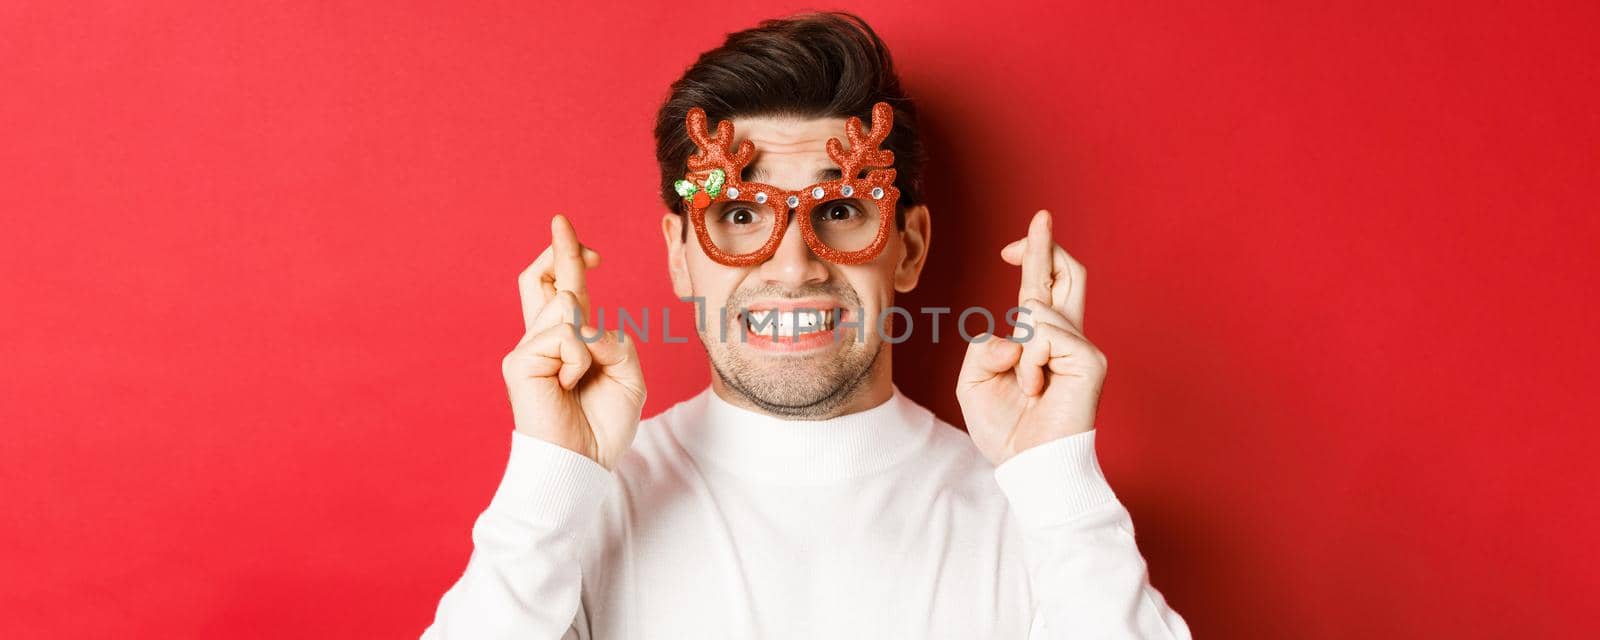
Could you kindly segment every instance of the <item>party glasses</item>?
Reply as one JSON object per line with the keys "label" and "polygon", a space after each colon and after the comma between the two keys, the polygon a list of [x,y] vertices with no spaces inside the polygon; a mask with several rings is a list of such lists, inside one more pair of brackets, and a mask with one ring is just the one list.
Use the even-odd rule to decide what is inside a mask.
{"label": "party glasses", "polygon": [[892,129],[893,109],[881,101],[873,106],[871,131],[864,131],[860,119],[853,116],[846,121],[848,150],[835,137],[827,140],[826,151],[840,169],[841,178],[814,184],[798,191],[786,191],[767,184],[741,181],[742,171],[753,160],[755,145],[747,139],[732,150],[733,126],[727,119],[718,123],[714,136],[708,132],[706,113],[697,106],[687,113],[688,134],[700,150],[687,161],[690,176],[673,184],[676,192],[685,200],[688,216],[704,252],[715,262],[729,266],[748,266],[767,261],[776,251],[792,216],[799,220],[801,236],[814,254],[835,264],[861,264],[873,259],[882,252],[894,221],[899,193],[895,186],[894,153],[878,148]]}

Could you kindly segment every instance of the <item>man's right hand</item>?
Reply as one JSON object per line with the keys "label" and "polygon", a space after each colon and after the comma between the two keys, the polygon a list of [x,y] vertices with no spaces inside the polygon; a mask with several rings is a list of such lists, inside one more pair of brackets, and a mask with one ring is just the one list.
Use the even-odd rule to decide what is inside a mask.
{"label": "man's right hand", "polygon": [[[518,276],[526,332],[520,343],[503,359],[503,371],[517,431],[585,455],[610,471],[632,444],[647,392],[634,345],[619,329],[602,333],[588,326],[588,301],[584,270],[599,265],[600,254],[581,245],[569,220],[558,214],[552,221],[552,245]],[[573,329],[575,316],[584,338]]]}

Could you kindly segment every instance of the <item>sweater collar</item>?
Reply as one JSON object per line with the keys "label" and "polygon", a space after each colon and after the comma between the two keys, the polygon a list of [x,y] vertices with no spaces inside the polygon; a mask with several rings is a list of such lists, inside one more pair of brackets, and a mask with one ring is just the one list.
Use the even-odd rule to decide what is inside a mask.
{"label": "sweater collar", "polygon": [[781,484],[821,484],[850,479],[880,471],[905,459],[932,435],[932,414],[894,388],[890,398],[877,406],[851,414],[823,420],[788,420],[729,404],[708,387],[678,407],[676,419],[670,421],[677,439],[693,458],[739,475]]}

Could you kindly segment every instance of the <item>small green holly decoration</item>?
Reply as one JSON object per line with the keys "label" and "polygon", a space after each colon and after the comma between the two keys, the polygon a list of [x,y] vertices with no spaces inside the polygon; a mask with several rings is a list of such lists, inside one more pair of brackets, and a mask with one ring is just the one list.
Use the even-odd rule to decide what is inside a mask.
{"label": "small green holly decoration", "polygon": [[721,169],[713,169],[709,173],[702,187],[687,179],[677,180],[674,184],[674,190],[677,194],[697,207],[703,208],[709,205],[710,200],[721,196],[726,184],[726,173]]}
{"label": "small green holly decoration", "polygon": [[713,169],[710,173],[705,182],[705,189],[708,195],[713,199],[720,196],[726,181],[726,173],[721,169]]}

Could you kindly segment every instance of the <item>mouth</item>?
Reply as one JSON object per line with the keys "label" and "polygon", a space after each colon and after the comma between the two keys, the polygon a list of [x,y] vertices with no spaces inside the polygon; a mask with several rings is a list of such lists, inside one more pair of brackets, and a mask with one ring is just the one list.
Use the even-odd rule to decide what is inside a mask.
{"label": "mouth", "polygon": [[776,303],[757,303],[741,310],[738,315],[739,321],[744,330],[743,342],[759,350],[772,352],[789,353],[808,351],[822,348],[835,341],[835,327],[845,316],[846,311],[833,302],[825,300],[807,300]]}

